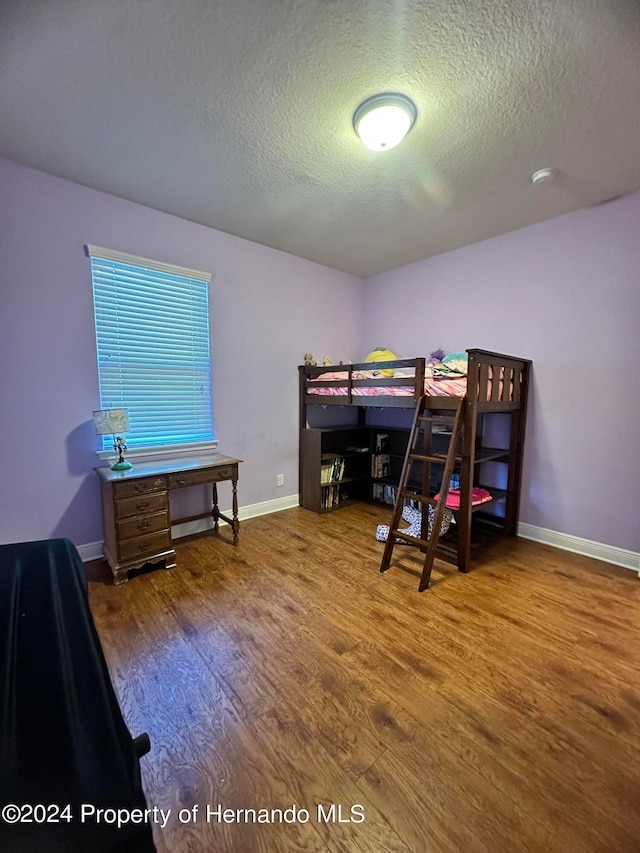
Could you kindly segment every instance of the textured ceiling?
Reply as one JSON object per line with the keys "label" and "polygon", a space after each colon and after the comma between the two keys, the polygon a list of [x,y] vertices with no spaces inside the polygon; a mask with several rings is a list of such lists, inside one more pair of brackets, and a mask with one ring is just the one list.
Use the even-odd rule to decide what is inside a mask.
{"label": "textured ceiling", "polygon": [[[640,3],[636,0],[237,0],[51,0],[1,0],[0,5],[0,155],[58,176],[362,276],[414,261],[640,188]],[[417,103],[419,115],[415,126],[400,147],[378,154],[366,150],[352,131],[352,114],[362,99],[386,89],[404,92]],[[532,188],[529,175],[543,166],[555,166],[560,172],[554,184]]]}

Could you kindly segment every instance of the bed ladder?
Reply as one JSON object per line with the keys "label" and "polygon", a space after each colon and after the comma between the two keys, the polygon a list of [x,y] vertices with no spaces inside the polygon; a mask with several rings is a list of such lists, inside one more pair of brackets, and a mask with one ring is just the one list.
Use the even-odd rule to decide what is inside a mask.
{"label": "bed ladder", "polygon": [[[446,410],[451,410],[451,414],[431,414],[431,411],[442,412],[444,398],[423,395],[417,404],[397,492],[393,517],[379,572],[384,572],[390,568],[394,545],[398,540],[419,546],[425,557],[419,588],[420,593],[428,587],[439,539],[449,487],[462,430],[465,398],[446,398]],[[429,537],[428,510],[422,512],[421,538],[408,535],[399,530],[405,500],[420,501],[423,507],[434,506],[436,510],[431,534]],[[447,431],[449,442],[446,455],[432,452],[433,429],[435,425],[451,426],[451,432]],[[430,496],[431,464],[444,465],[438,500]],[[414,462],[421,462],[423,466],[421,494],[417,494],[409,490],[409,480]]]}

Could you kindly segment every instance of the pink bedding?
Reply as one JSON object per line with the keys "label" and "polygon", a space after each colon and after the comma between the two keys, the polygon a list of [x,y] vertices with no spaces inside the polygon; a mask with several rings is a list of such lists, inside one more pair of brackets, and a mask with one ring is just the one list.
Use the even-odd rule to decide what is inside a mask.
{"label": "pink bedding", "polygon": [[[456,379],[436,379],[432,377],[425,377],[424,393],[433,396],[465,396],[467,389],[467,377]],[[352,390],[353,396],[413,396],[413,387],[409,385],[402,386],[355,386]],[[329,396],[345,396],[349,393],[346,387],[332,386],[328,387],[308,388],[308,393]],[[348,373],[344,372],[324,373],[318,380],[323,381],[339,380],[348,378]],[[354,379],[367,378],[354,373]]]}
{"label": "pink bedding", "polygon": [[[360,364],[357,370],[353,370],[352,379],[359,382],[370,380],[375,384],[352,385],[351,396],[384,397],[398,396],[414,398],[414,382],[415,371],[413,367],[391,367],[392,362],[385,368],[362,369]],[[467,377],[463,374],[466,368],[466,359],[458,359],[458,362],[452,361],[440,364],[429,362],[425,364],[424,394],[430,396],[449,396],[464,397],[467,393]],[[480,387],[485,386],[485,401],[508,402],[513,398],[516,372],[511,368],[500,367],[494,381],[492,365],[488,365],[483,378],[480,370]],[[323,372],[306,383],[306,390],[308,394],[323,396],[349,396],[349,371],[341,370]],[[376,381],[390,376],[409,384],[387,385],[375,385]],[[342,383],[323,387],[323,382]],[[318,383],[318,387],[312,387],[314,382]]]}

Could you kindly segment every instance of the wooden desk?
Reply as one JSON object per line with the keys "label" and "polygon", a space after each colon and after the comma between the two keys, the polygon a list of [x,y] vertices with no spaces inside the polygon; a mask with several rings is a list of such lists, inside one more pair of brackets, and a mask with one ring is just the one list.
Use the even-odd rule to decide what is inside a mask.
{"label": "wooden desk", "polygon": [[[239,527],[237,493],[238,467],[241,460],[218,454],[156,463],[140,463],[126,471],[114,471],[107,467],[95,468],[101,480],[101,487],[104,529],[104,554],[111,568],[115,585],[128,581],[128,572],[147,563],[164,562],[167,569],[175,567],[176,563],[171,532],[172,524],[213,517],[214,532],[218,533],[220,518],[231,525],[234,545],[238,544]],[[169,491],[203,484],[212,486],[212,507],[210,511],[186,518],[172,519],[170,514]],[[233,499],[233,518],[221,514],[218,505],[217,482],[232,481]]]}

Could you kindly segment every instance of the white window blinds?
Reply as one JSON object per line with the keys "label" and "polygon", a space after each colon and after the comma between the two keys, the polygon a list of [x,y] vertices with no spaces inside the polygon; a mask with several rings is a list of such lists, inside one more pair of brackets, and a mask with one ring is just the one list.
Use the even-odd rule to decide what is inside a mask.
{"label": "white window blinds", "polygon": [[[129,449],[167,447],[213,441],[211,373],[208,294],[210,274],[169,265],[94,246],[87,246],[92,272],[101,408],[127,408],[131,431],[125,436]],[[104,439],[104,449],[110,448],[113,440],[108,435]]]}

